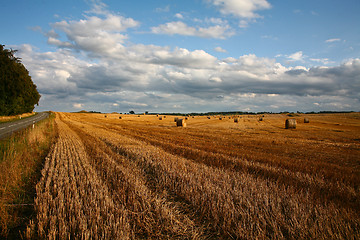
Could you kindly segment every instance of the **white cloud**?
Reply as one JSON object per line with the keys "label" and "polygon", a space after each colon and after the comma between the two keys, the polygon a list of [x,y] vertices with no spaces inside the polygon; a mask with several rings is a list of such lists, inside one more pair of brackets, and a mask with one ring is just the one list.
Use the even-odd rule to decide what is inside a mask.
{"label": "white cloud", "polygon": [[85,11],[85,13],[89,13],[101,15],[105,15],[109,13],[109,11],[107,9],[107,5],[100,0],[90,0],[91,4],[92,2],[92,6],[91,10],[87,11]]}
{"label": "white cloud", "polygon": [[214,82],[221,83],[222,81],[223,80],[219,77],[214,76],[210,78],[209,81]]}
{"label": "white cloud", "polygon": [[216,52],[220,52],[224,53],[228,52],[226,50],[220,47],[215,47],[214,49]]}
{"label": "white cloud", "polygon": [[261,17],[255,12],[257,11],[271,8],[270,2],[269,4],[266,0],[214,0],[210,0],[211,3],[217,7],[219,7],[221,13],[233,15],[240,18],[245,18],[249,19]]}
{"label": "white cloud", "polygon": [[[182,48],[175,48],[172,52],[167,48],[157,48],[152,50],[149,56],[145,55],[143,59],[148,60],[148,63],[158,64],[165,65],[171,65],[180,67],[193,68],[211,68],[215,63],[217,59],[213,56],[209,54],[202,50],[189,51],[189,50]],[[151,51],[151,46],[150,49]]]}
{"label": "white cloud", "polygon": [[328,39],[324,42],[328,43],[331,43],[341,41],[341,39],[339,38],[334,38],[330,39]]}
{"label": "white cloud", "polygon": [[220,12],[225,15],[231,15],[235,17],[240,19],[239,23],[239,27],[244,28],[248,26],[249,21],[253,21],[255,19],[263,17],[256,12],[262,10],[271,9],[271,4],[266,0],[206,0],[219,9]]}
{"label": "white cloud", "polygon": [[220,18],[205,18],[205,22],[213,24],[222,25],[228,25],[228,22],[227,21]]}
{"label": "white cloud", "polygon": [[181,13],[177,13],[176,12],[175,17],[179,19],[183,19],[184,18],[182,14]]}
{"label": "white cloud", "polygon": [[52,24],[53,28],[59,31],[62,31],[66,34],[68,41],[63,41],[55,37],[55,35],[48,36],[48,43],[59,47],[68,48],[72,48],[89,52],[95,55],[106,55],[110,53],[116,53],[121,54],[124,49],[122,44],[127,37],[121,33],[125,31],[129,28],[137,27],[139,23],[131,18],[125,18],[117,15],[107,14],[104,19],[97,16],[85,17],[87,18],[79,21],[63,21]]}
{"label": "white cloud", "polygon": [[178,21],[174,22],[169,22],[165,24],[160,25],[156,27],[152,27],[151,29],[152,33],[159,34],[177,35],[194,36],[205,38],[210,38],[225,39],[234,35],[234,33],[231,29],[229,25],[218,25],[207,27],[192,27],[181,21]]}
{"label": "white cloud", "polygon": [[291,60],[289,61],[304,61],[304,58],[307,56],[304,56],[302,51],[297,51],[299,52],[296,52],[286,57],[289,59]]}
{"label": "white cloud", "polygon": [[84,104],[78,103],[74,103],[73,106],[74,108],[79,109],[83,108]]}
{"label": "white cloud", "polygon": [[196,34],[196,30],[194,27],[190,27],[185,24],[184,22],[178,21],[176,22],[171,22],[164,24],[161,25],[157,27],[152,27],[151,29],[153,33],[160,34],[168,34],[170,35],[177,34],[194,36]]}

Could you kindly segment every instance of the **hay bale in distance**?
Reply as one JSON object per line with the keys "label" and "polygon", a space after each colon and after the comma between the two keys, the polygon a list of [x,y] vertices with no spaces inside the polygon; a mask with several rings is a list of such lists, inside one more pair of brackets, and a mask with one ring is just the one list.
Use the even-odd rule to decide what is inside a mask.
{"label": "hay bale in distance", "polygon": [[209,116],[206,118],[211,119],[211,117]]}
{"label": "hay bale in distance", "polygon": [[285,126],[286,129],[296,129],[296,119],[286,119]]}
{"label": "hay bale in distance", "polygon": [[186,127],[186,124],[185,119],[177,119],[176,123],[177,125],[177,127]]}
{"label": "hay bale in distance", "polygon": [[309,123],[309,119],[308,118],[304,118],[304,123]]}
{"label": "hay bale in distance", "polygon": [[234,118],[234,123],[238,123],[239,122],[239,118]]}
{"label": "hay bale in distance", "polygon": [[260,116],[259,121],[263,121],[263,117],[261,117]]}
{"label": "hay bale in distance", "polygon": [[219,117],[219,120],[222,120],[222,117]]}
{"label": "hay bale in distance", "polygon": [[119,119],[122,119],[122,116],[119,116]]}
{"label": "hay bale in distance", "polygon": [[174,118],[174,122],[178,122],[176,121],[180,118],[176,117]]}
{"label": "hay bale in distance", "polygon": [[159,117],[159,120],[162,120],[162,117]]}

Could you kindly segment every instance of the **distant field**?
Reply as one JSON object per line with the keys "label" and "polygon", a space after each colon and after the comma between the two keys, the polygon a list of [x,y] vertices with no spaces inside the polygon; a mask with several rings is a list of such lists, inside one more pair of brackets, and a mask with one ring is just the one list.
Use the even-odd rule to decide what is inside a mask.
{"label": "distant field", "polygon": [[[360,239],[360,113],[301,115],[296,116],[297,129],[285,129],[286,115],[265,115],[260,122],[258,116],[240,116],[238,124],[230,117],[188,117],[186,128],[176,126],[173,115],[160,118],[153,115],[131,115],[73,113],[57,113],[56,122],[59,135],[46,160],[41,179],[37,186],[37,197],[35,201],[36,217],[28,227],[27,236],[66,239],[70,238],[145,239],[308,239]],[[309,118],[310,123],[304,123],[304,117]]]}

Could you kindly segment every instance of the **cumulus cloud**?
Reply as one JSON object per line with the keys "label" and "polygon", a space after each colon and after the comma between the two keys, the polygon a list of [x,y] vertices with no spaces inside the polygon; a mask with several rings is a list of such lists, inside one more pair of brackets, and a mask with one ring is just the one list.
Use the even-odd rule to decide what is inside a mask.
{"label": "cumulus cloud", "polygon": [[249,21],[253,21],[255,19],[263,17],[256,12],[261,10],[265,10],[271,8],[271,4],[266,0],[236,0],[238,1],[230,0],[206,0],[219,9],[220,12],[225,15],[231,15],[235,17],[240,19],[239,24],[240,27],[247,27]]}
{"label": "cumulus cloud", "polygon": [[181,13],[177,13],[176,12],[175,17],[179,19],[183,19],[184,18],[182,14]]}
{"label": "cumulus cloud", "polygon": [[220,12],[224,14],[230,14],[240,18],[249,18],[247,19],[257,18],[261,16],[256,13],[256,11],[272,8],[269,2],[268,4],[267,0],[240,0],[236,1],[230,0],[210,0],[211,3],[220,9]]}
{"label": "cumulus cloud", "polygon": [[220,52],[224,53],[228,52],[226,50],[220,47],[215,47],[214,49],[216,52]]}
{"label": "cumulus cloud", "polygon": [[83,108],[84,104],[80,103],[75,103],[74,102],[73,107],[78,109]]}
{"label": "cumulus cloud", "polygon": [[[125,18],[117,15],[107,14],[104,19],[97,16],[85,17],[87,18],[79,21],[63,21],[52,24],[53,30],[54,34],[48,35],[48,43],[61,48],[71,48],[88,52],[96,56],[99,55],[106,55],[112,53],[122,54],[124,49],[122,44],[127,37],[122,33],[129,28],[137,27],[139,23],[131,18]],[[55,34],[55,30],[60,31],[66,34],[67,40],[62,40]]]}
{"label": "cumulus cloud", "polygon": [[152,33],[159,34],[177,35],[194,36],[205,38],[211,38],[224,39],[230,37],[234,35],[234,33],[229,25],[218,25],[207,27],[195,27],[189,26],[185,23],[181,21],[178,21],[174,22],[169,22],[165,24],[160,25],[156,27],[152,27],[151,29]]}
{"label": "cumulus cloud", "polygon": [[[260,58],[255,55],[245,55],[238,58],[219,60],[203,51],[193,52],[183,49],[167,50],[163,48],[161,53],[155,51],[150,55],[157,58],[147,62],[118,60],[111,64],[105,58],[96,63],[88,63],[77,59],[76,54],[61,49],[57,52],[37,53],[27,46],[23,46],[19,52],[24,59],[32,59],[23,61],[29,69],[41,93],[47,97],[57,97],[59,102],[69,99],[76,101],[94,101],[93,106],[98,101],[103,104],[108,102],[108,108],[115,112],[113,102],[119,104],[118,108],[131,107],[141,109],[149,108],[171,109],[169,103],[176,103],[175,99],[182,103],[185,98],[199,103],[197,107],[201,109],[201,102],[213,102],[214,106],[222,106],[215,103],[219,100],[218,96],[228,96],[221,101],[233,101],[251,96],[257,100],[271,98],[274,106],[284,106],[281,102],[274,104],[278,99],[282,99],[286,96],[295,96],[309,98],[309,96],[317,97],[317,103],[324,96],[340,96],[346,100],[347,104],[358,102],[360,86],[359,78],[360,74],[360,59],[354,59],[335,67],[316,67],[312,68],[298,67],[285,67],[272,59]],[[181,104],[185,109],[195,107],[190,104]],[[144,95],[140,93],[152,91],[152,95]],[[257,108],[267,105],[259,102]],[[119,98],[121,92],[127,96]],[[141,96],[132,101],[136,95]],[[191,66],[192,61],[197,67]],[[24,57],[28,53],[31,57]],[[254,96],[263,96],[258,99]]]}
{"label": "cumulus cloud", "polygon": [[290,61],[304,61],[304,58],[308,56],[303,55],[303,52],[301,51],[297,51],[299,52],[296,52],[292,54],[287,56],[288,59],[290,59]]}
{"label": "cumulus cloud", "polygon": [[[172,111],[176,105],[176,111],[202,111],[243,110],[248,109],[252,111],[311,110],[315,107],[329,108],[331,110],[345,110],[352,107],[359,108],[360,90],[360,59],[351,59],[339,65],[331,67],[287,67],[270,58],[259,57],[253,54],[244,55],[237,58],[232,57],[220,59],[200,49],[191,51],[185,48],[177,47],[173,48],[153,45],[136,44],[125,41],[127,30],[139,24],[136,20],[108,13],[102,16],[85,17],[78,21],[61,21],[52,25],[53,29],[47,34],[48,42],[57,47],[56,51],[41,52],[28,45],[17,46],[19,56],[29,71],[41,94],[40,108],[44,110],[72,111],[87,107],[87,110],[124,112],[132,109],[142,111]],[[306,57],[301,50],[285,57],[291,60],[300,62]],[[327,61],[326,59],[309,59],[319,63]],[[208,21],[220,23],[220,19],[213,19]],[[217,51],[225,51],[218,46]],[[65,40],[59,37],[65,35]]]}

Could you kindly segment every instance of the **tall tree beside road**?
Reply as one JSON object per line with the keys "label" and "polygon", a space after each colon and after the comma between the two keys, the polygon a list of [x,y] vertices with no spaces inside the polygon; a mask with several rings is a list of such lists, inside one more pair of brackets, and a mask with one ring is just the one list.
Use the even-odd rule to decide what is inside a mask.
{"label": "tall tree beside road", "polygon": [[14,55],[16,51],[3,48],[6,46],[0,44],[0,115],[14,115],[33,111],[35,104],[38,104],[40,97],[41,97],[37,90],[37,86],[33,83],[28,71],[18,57],[17,59]]}

